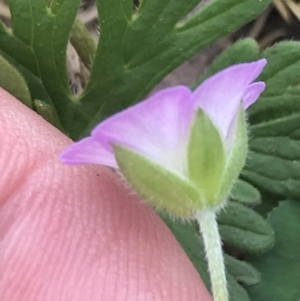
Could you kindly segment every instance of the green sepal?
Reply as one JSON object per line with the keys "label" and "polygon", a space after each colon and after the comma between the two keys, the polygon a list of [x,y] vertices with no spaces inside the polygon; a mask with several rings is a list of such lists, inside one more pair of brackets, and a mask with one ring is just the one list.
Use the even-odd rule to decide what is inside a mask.
{"label": "green sepal", "polygon": [[224,170],[226,159],[222,139],[219,131],[207,115],[202,109],[198,109],[195,115],[194,122],[191,129],[191,133],[188,148],[188,167],[189,177],[203,192],[203,194],[206,199],[209,206],[213,206],[221,203],[224,199],[219,199],[216,194],[219,190],[221,179]]}
{"label": "green sepal", "polygon": [[185,218],[192,218],[196,211],[205,207],[205,201],[201,195],[201,193],[194,184],[185,179],[173,172],[168,170],[140,155],[124,147],[115,144],[113,147],[120,170],[128,182],[136,192],[150,204],[156,208],[165,210],[172,215],[174,215]]}
{"label": "green sepal", "polygon": [[222,178],[222,182],[218,194],[218,198],[223,200],[227,198],[231,190],[233,185],[238,178],[245,164],[248,151],[248,145],[247,124],[246,120],[245,111],[241,104],[238,111],[237,117],[235,121],[236,122],[233,145],[231,149],[227,156],[226,162],[226,166],[223,173]]}
{"label": "green sepal", "polygon": [[0,87],[1,87],[14,96],[24,104],[29,107],[31,108],[32,106],[32,102],[30,93],[26,82],[24,78],[18,70],[12,65],[2,56],[0,54]]}

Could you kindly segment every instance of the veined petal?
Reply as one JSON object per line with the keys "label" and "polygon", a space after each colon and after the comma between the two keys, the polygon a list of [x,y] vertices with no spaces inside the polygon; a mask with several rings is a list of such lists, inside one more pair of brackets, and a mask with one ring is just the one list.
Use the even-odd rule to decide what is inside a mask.
{"label": "veined petal", "polygon": [[266,64],[266,59],[262,59],[256,62],[239,64],[228,68],[207,79],[193,92],[193,102],[205,111],[219,129],[222,134],[223,138],[225,138],[232,120],[237,112],[240,103],[248,87],[259,75]]}
{"label": "veined petal", "polygon": [[63,163],[70,164],[82,164],[89,163],[106,165],[111,167],[118,168],[117,163],[113,154],[105,149],[101,144],[91,137],[83,139],[76,143],[72,145],[60,155],[60,158]]}
{"label": "veined petal", "polygon": [[113,153],[112,143],[124,146],[138,153],[168,169],[177,171],[182,174],[187,174],[187,162],[186,155],[189,126],[192,120],[193,114],[193,106],[191,100],[192,93],[187,87],[181,86],[166,89],[159,92],[147,99],[109,118],[97,126],[92,132],[92,137],[108,152]]}
{"label": "veined petal", "polygon": [[265,87],[266,86],[264,82],[257,82],[248,86],[243,96],[243,100],[244,108],[246,109],[250,106],[259,98],[260,94],[264,91]]}

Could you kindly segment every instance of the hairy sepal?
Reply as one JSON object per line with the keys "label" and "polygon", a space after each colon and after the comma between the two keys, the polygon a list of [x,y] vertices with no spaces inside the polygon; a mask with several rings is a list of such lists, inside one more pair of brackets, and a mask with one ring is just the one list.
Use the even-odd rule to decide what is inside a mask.
{"label": "hairy sepal", "polygon": [[221,177],[224,171],[226,160],[222,138],[218,129],[208,115],[202,109],[198,109],[195,115],[194,121],[191,129],[191,133],[189,138],[188,153],[188,167],[189,177],[201,191],[203,191],[204,196],[209,206],[212,207],[218,200],[217,191],[218,193],[221,181]]}
{"label": "hairy sepal", "polygon": [[226,199],[229,195],[235,182],[236,182],[245,164],[247,156],[248,150],[248,138],[247,127],[246,114],[244,109],[241,104],[239,109],[236,121],[236,125],[233,142],[230,152],[228,154],[226,161],[226,165],[222,177],[221,182],[220,189],[218,193],[218,199],[222,200]]}
{"label": "hairy sepal", "polygon": [[118,145],[113,145],[116,158],[121,172],[127,181],[136,192],[144,199],[155,208],[166,210],[169,214],[183,218],[193,218],[196,211],[203,208],[207,205],[200,190],[191,182],[186,178],[157,164],[154,162],[125,147]]}

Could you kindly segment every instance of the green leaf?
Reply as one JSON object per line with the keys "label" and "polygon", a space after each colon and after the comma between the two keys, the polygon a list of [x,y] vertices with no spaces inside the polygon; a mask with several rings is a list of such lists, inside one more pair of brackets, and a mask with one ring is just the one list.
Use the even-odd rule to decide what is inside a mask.
{"label": "green leaf", "polygon": [[193,183],[182,177],[174,172],[170,171],[138,154],[126,148],[116,145],[114,145],[115,154],[120,170],[128,182],[137,193],[150,204],[155,207],[167,211],[169,214],[186,218],[193,218],[195,214],[196,210],[203,208],[206,205],[198,189]]}
{"label": "green leaf", "polygon": [[25,45],[32,46],[34,38],[34,29],[33,31],[34,26],[33,22],[32,14],[29,14],[28,11],[31,10],[31,5],[30,1],[16,0],[9,0],[8,2],[12,17],[12,26],[13,34],[21,40]]}
{"label": "green leaf", "polygon": [[71,28],[74,21],[80,4],[80,0],[65,0],[55,4],[55,8],[52,12],[46,5],[46,1],[34,0],[10,0],[9,4],[12,14],[12,32],[6,28],[2,23],[0,27],[0,53],[11,63],[17,68],[27,81],[32,97],[45,102],[54,107],[54,111],[57,112],[60,120],[55,125],[61,128],[60,121],[64,128],[68,130],[72,125],[72,118],[74,105],[69,88],[68,78],[66,66],[66,49],[69,38]]}
{"label": "green leaf", "polygon": [[263,256],[257,258],[255,257],[249,257],[250,262],[261,271],[262,280],[259,284],[250,288],[249,293],[252,299],[256,301],[263,301],[267,300],[278,301],[294,301],[299,300],[300,296],[300,277],[299,279],[300,263],[299,257],[300,251],[300,242],[299,238],[300,228],[300,224],[299,220],[300,214],[300,203],[297,201],[287,201],[279,203],[279,206],[271,211],[268,217],[268,220],[275,230],[276,236],[276,243],[274,248]]}
{"label": "green leaf", "polygon": [[250,184],[240,179],[238,179],[236,183],[235,183],[231,192],[231,197],[232,199],[241,203],[245,205],[251,205],[251,206],[259,204],[261,201],[261,196],[259,191],[254,187]]}
{"label": "green leaf", "polygon": [[229,273],[233,276],[234,276],[237,281],[245,286],[250,286],[255,285],[259,283],[261,279],[260,273],[251,265],[247,262],[236,259],[233,257],[226,254],[225,255],[225,261],[226,267]]}
{"label": "green leaf", "polygon": [[225,165],[225,152],[219,130],[214,125],[211,120],[201,108],[196,112],[193,125],[192,125],[188,148],[188,163],[189,177],[202,191],[206,200],[211,207],[219,204],[219,202],[223,202],[223,199],[218,199],[218,195],[216,195],[219,189],[221,182],[221,177],[223,173]]}
{"label": "green leaf", "polygon": [[212,2],[185,23],[180,20],[201,1],[191,0],[183,1],[175,0],[163,1],[159,0],[143,1],[138,12],[130,17],[128,7],[130,1],[117,0],[113,2],[109,0],[97,0],[97,4],[100,23],[100,39],[89,83],[81,100],[82,105],[78,106],[74,117],[78,122],[78,126],[73,129],[72,137],[77,137],[83,126],[85,130],[80,135],[87,134],[96,123],[108,116],[140,100],[148,94],[154,86],[162,80],[166,75],[202,49],[226,34],[237,29],[257,16],[268,4],[269,0],[254,1],[250,0],[217,0]]}
{"label": "green leaf", "polygon": [[4,57],[8,57],[15,60],[15,68],[19,65],[28,70],[36,76],[40,75],[37,62],[33,51],[31,47],[25,44],[20,40],[14,36],[8,28],[0,21],[0,50]]}
{"label": "green leaf", "polygon": [[46,103],[50,106],[53,113],[54,118],[55,122],[54,125],[63,132],[64,130],[62,127],[56,111],[49,95],[45,89],[40,79],[32,73],[23,67],[19,65],[10,57],[4,54],[3,55],[7,60],[10,63],[15,66],[18,66],[17,70],[23,75],[27,82],[27,84],[31,93],[31,98],[34,99],[43,99],[41,102]]}
{"label": "green leaf", "polygon": [[228,206],[222,211],[220,213],[218,217],[219,229],[222,239],[225,243],[246,253],[255,254],[260,254],[270,249],[274,244],[274,233],[270,225],[257,213],[241,204],[233,202],[229,202]]}
{"label": "green leaf", "polygon": [[282,42],[269,49],[261,54],[268,59],[268,64],[261,77],[261,79],[266,81],[267,88],[265,92],[258,102],[250,109],[250,119],[251,125],[250,129],[252,137],[250,144],[251,151],[249,155],[249,159],[242,175],[246,180],[251,182],[257,187],[275,195],[293,197],[300,197],[300,192],[299,188],[300,182],[300,114],[299,87],[293,87],[300,82],[300,61],[299,42]]}
{"label": "green leaf", "polygon": [[[9,4],[12,14],[12,32],[1,23],[0,30],[0,53],[22,73],[28,83],[32,97],[54,106],[62,126],[72,138],[77,138],[87,133],[96,123],[110,115],[125,108],[146,96],[156,84],[170,72],[199,51],[221,37],[237,29],[257,16],[268,4],[269,0],[254,1],[250,0],[215,0],[205,7],[186,22],[181,21],[201,0],[180,1],[176,0],[163,1],[158,0],[142,1],[138,11],[134,14],[132,0],[97,0],[101,35],[88,85],[80,100],[74,100],[69,89],[65,58],[67,45],[74,20],[81,0],[63,0],[51,1],[51,7],[47,7],[45,1],[35,0],[10,0]],[[85,63],[89,66],[94,47],[92,43],[85,54],[87,47],[77,44]],[[71,37],[76,37],[77,30]],[[77,42],[82,40],[77,38]]]}
{"label": "green leaf", "polygon": [[288,88],[298,84],[300,80],[296,77],[299,73],[298,68],[300,64],[299,42],[290,41],[288,42],[283,42],[279,43],[272,47],[268,48],[261,53],[263,57],[267,58],[271,63],[266,66],[263,73],[259,79],[268,83],[264,96],[275,96],[284,94],[287,89]]}
{"label": "green leaf", "polygon": [[28,86],[24,78],[16,68],[12,65],[4,58],[0,55],[0,86],[18,99],[23,103],[29,107],[33,106],[32,105],[32,102]]}
{"label": "green leaf", "polygon": [[230,301],[250,301],[250,299],[247,292],[236,280],[231,274],[228,274],[227,276],[229,295],[230,297]]}

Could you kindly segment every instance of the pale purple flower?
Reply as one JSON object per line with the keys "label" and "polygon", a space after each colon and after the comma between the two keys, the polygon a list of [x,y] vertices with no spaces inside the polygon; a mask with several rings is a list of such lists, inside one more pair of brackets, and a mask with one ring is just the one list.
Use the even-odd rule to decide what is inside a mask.
{"label": "pale purple flower", "polygon": [[193,121],[194,113],[198,108],[202,108],[220,132],[226,152],[230,152],[234,134],[237,114],[239,106],[242,102],[245,109],[255,102],[266,86],[263,82],[252,83],[260,74],[266,64],[266,60],[262,59],[255,62],[234,65],[218,73],[204,81],[194,92],[184,86],[177,86],[160,91],[147,99],[121,112],[116,114],[102,122],[92,131],[91,136],[83,139],[69,147],[60,157],[63,162],[69,164],[78,164],[93,163],[118,168],[113,149],[112,143],[126,147],[167,169],[183,176],[187,176],[187,149],[191,125]]}
{"label": "pale purple flower", "polygon": [[236,65],[228,68],[207,79],[193,93],[188,87],[178,86],[163,90],[143,101],[109,118],[98,125],[92,132],[90,137],[83,139],[69,147],[61,156],[62,161],[69,164],[95,163],[118,168],[117,156],[121,171],[134,190],[155,207],[164,209],[171,214],[185,218],[193,218],[198,221],[203,238],[211,281],[214,300],[228,300],[225,268],[221,242],[216,217],[218,210],[224,206],[233,184],[239,176],[245,162],[248,148],[247,127],[244,111],[257,100],[266,85],[262,82],[252,83],[260,75],[267,61],[262,59],[255,62]]}

